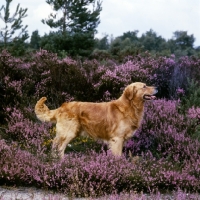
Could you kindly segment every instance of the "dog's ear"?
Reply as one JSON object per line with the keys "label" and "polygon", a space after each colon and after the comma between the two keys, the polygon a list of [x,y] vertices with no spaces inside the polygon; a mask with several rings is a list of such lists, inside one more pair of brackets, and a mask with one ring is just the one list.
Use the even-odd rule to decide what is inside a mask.
{"label": "dog's ear", "polygon": [[125,96],[128,100],[132,100],[136,92],[136,87],[132,85],[129,85],[129,86],[125,88],[124,94]]}

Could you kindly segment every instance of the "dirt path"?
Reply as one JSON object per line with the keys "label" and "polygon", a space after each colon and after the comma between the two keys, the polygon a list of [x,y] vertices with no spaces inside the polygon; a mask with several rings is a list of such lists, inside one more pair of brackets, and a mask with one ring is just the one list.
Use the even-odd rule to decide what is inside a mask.
{"label": "dirt path", "polygon": [[[16,187],[18,188],[12,187],[0,187],[0,200],[72,200],[71,198],[66,197],[62,194],[54,194],[54,193],[50,191],[27,187]],[[76,200],[84,200],[84,198],[77,198]],[[72,199],[74,200],[76,199]]]}
{"label": "dirt path", "polygon": [[[39,189],[32,187],[16,187],[18,188],[12,187],[5,187],[1,186],[0,189],[0,200],[95,200],[94,198],[71,198],[67,197],[63,194],[59,193],[53,193],[52,191]],[[200,200],[200,194],[189,194],[182,192],[175,192],[177,193],[165,194],[148,195],[146,194],[120,194],[116,196],[111,195],[109,196],[97,198],[96,200],[147,200],[155,200],[153,199],[162,200]]]}

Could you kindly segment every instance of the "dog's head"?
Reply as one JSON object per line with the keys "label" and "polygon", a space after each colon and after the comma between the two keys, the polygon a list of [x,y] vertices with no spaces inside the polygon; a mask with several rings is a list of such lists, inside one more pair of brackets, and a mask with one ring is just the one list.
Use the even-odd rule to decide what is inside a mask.
{"label": "dog's head", "polygon": [[156,98],[154,95],[158,92],[157,91],[156,87],[152,86],[148,86],[144,83],[138,82],[134,82],[136,83],[133,83],[127,86],[124,91],[124,94],[127,99],[131,101],[132,100],[136,100],[136,99],[140,101],[141,99],[141,101],[152,100]]}

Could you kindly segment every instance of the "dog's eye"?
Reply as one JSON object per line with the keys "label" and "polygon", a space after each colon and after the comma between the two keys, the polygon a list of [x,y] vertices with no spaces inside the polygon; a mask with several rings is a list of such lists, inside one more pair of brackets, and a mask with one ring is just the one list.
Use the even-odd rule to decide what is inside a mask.
{"label": "dog's eye", "polygon": [[146,85],[144,85],[143,88],[146,88]]}

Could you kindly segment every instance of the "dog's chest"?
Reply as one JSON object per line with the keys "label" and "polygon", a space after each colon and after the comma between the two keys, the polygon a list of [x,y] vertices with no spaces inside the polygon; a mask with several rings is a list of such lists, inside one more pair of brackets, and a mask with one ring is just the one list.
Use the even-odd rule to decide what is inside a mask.
{"label": "dog's chest", "polygon": [[127,139],[133,136],[134,132],[138,129],[137,128],[128,118],[128,120],[124,120],[120,121],[116,130],[116,134],[119,136],[125,138],[123,139]]}
{"label": "dog's chest", "polygon": [[124,135],[124,139],[127,140],[132,137],[133,137],[137,129],[133,129],[132,131],[128,132],[125,134]]}

